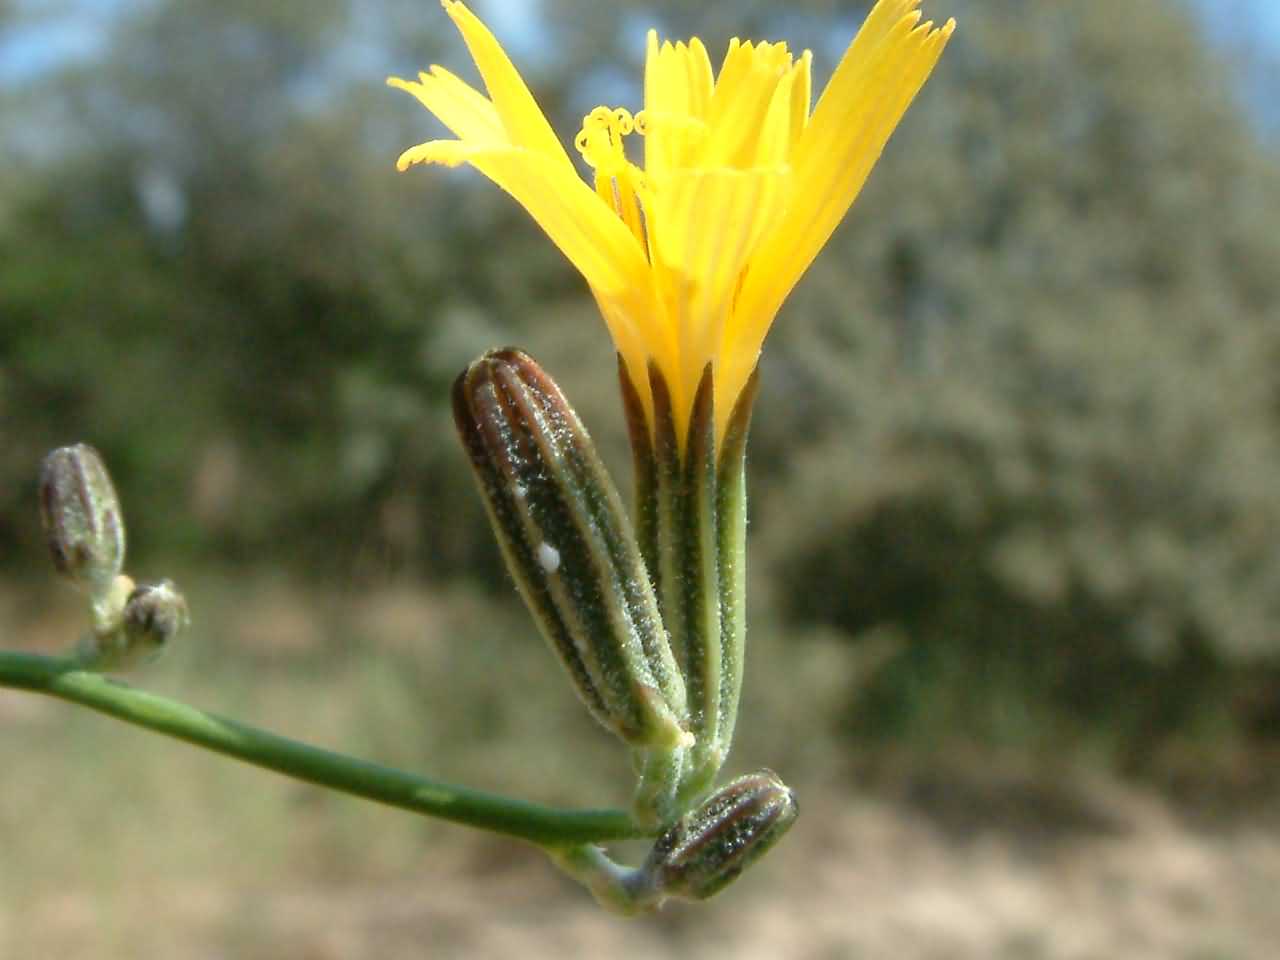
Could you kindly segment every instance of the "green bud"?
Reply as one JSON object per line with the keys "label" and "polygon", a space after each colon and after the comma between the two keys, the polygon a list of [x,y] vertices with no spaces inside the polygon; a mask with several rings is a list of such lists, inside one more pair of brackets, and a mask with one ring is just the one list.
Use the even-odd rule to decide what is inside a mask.
{"label": "green bud", "polygon": [[683,682],[672,654],[644,563],[619,497],[583,425],[554,382],[525,353],[510,348],[484,354],[458,378],[453,391],[454,420],[473,467],[494,530],[518,588],[548,642],[565,667],[581,699],[599,722],[635,747],[681,750],[691,743]]}
{"label": "green bud", "polygon": [[670,826],[658,839],[643,870],[651,887],[660,895],[699,900],[711,897],[730,883],[783,836],[795,821],[798,810],[793,792],[771,771],[764,770],[736,779],[714,793],[697,808]]}
{"label": "green bud", "polygon": [[56,449],[47,455],[41,467],[39,487],[41,517],[55,568],[73,582],[87,589],[95,600],[107,596],[122,568],[125,552],[125,526],[117,495],[106,467],[97,451],[88,445],[78,444]]}

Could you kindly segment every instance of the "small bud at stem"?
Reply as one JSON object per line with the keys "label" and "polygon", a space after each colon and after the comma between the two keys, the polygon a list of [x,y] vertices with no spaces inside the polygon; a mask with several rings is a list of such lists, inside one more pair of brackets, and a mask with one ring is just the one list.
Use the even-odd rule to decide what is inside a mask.
{"label": "small bud at stem", "polygon": [[798,811],[793,792],[771,771],[765,770],[735,779],[714,793],[692,812],[679,820],[659,837],[643,869],[652,888],[660,894],[698,900],[709,898],[729,884],[782,837],[795,821]]}
{"label": "small bud at stem", "polygon": [[123,622],[128,645],[144,654],[157,652],[178,636],[189,624],[189,612],[185,599],[171,580],[166,579],[157,583],[139,585],[130,595],[124,609]]}
{"label": "small bud at stem", "polygon": [[95,630],[81,643],[79,659],[85,669],[105,672],[123,670],[154,660],[189,624],[189,611],[184,597],[170,580],[134,586],[128,576],[117,577],[116,592],[126,591],[127,595],[119,604],[120,612],[115,621]]}

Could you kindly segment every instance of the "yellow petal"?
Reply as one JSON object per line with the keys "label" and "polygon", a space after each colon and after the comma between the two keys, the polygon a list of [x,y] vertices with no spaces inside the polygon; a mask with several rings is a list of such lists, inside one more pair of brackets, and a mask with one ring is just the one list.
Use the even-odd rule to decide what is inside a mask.
{"label": "yellow petal", "polygon": [[797,73],[788,69],[775,86],[763,116],[759,123],[755,138],[753,166],[778,168],[787,164],[792,148],[791,132],[793,120],[793,85]]}
{"label": "yellow petal", "polygon": [[403,153],[397,165],[402,169],[416,163],[434,163],[453,166],[468,162],[519,202],[589,282],[604,295],[616,297],[633,288],[647,289],[648,263],[636,241],[625,225],[576,174],[565,177],[559,164],[529,149],[472,144],[450,139],[423,143]]}
{"label": "yellow petal", "polygon": [[710,59],[705,47],[699,38],[693,37],[684,49],[682,63],[684,69],[689,113],[694,117],[706,118],[714,89],[714,80]]}
{"label": "yellow petal", "polygon": [[778,85],[790,67],[790,58],[783,45],[740,43],[735,38],[731,43],[715,87],[708,113],[710,132],[703,150],[698,153],[696,162],[710,166],[750,167],[754,164],[761,129]]}
{"label": "yellow petal", "polygon": [[[652,301],[641,305],[605,295],[595,288],[590,288],[616,347],[625,362],[630,378],[640,397],[648,424],[654,422],[651,390],[649,384],[648,364],[651,358],[655,358],[655,346],[663,356],[670,351],[656,345],[654,332],[637,326],[637,318],[655,316],[656,304]],[[668,369],[660,359],[659,366],[663,369]]]}
{"label": "yellow petal", "polygon": [[765,242],[746,275],[738,305],[744,322],[740,333],[745,349],[757,351],[782,302],[847,212],[900,118],[932,70],[955,23],[935,31],[930,24],[915,26],[919,13],[909,13],[887,30],[862,63],[842,77],[841,99],[826,91],[792,156],[796,187],[791,205],[775,234]]}
{"label": "yellow petal", "polygon": [[[787,205],[788,176],[783,169],[731,170],[721,169],[678,171],[654,186],[648,206],[654,240],[654,269],[669,331],[666,341],[678,343],[678,356],[662,363],[672,390],[675,409],[686,415],[705,364],[736,348],[731,323],[733,303],[742,272],[761,240],[777,223]],[[718,421],[727,421],[734,394],[721,403],[722,391],[717,382],[716,412]]]}
{"label": "yellow petal", "polygon": [[860,69],[869,55],[902,20],[919,6],[920,0],[878,0],[866,18],[843,56],[818,103],[830,96],[837,101],[850,93],[853,82],[852,75]]}
{"label": "yellow petal", "polygon": [[645,170],[659,177],[669,168],[686,165],[691,151],[705,139],[707,130],[705,121],[713,92],[714,82],[710,61],[701,40],[694,38],[687,44],[659,43],[656,30],[648,33],[645,75]]}
{"label": "yellow petal", "polygon": [[489,29],[459,0],[442,0],[442,5],[461,33],[484,81],[490,97],[512,144],[541,154],[571,172],[575,170],[570,158],[515,67]]}
{"label": "yellow petal", "polygon": [[799,140],[808,122],[811,97],[811,74],[812,52],[806,49],[792,69],[790,142],[793,147]]}
{"label": "yellow petal", "polygon": [[421,73],[419,81],[407,81],[397,77],[388,78],[387,85],[410,93],[459,138],[463,140],[500,144],[509,142],[501,120],[493,104],[478,91],[442,67],[433,66],[430,73]]}

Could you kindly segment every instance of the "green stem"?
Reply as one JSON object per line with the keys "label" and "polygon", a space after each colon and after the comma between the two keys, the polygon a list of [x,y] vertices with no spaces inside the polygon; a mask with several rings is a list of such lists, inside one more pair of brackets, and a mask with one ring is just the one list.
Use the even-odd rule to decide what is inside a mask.
{"label": "green stem", "polygon": [[561,810],[435,781],[312,746],[195,709],[191,706],[132,688],[107,677],[80,669],[74,660],[0,650],[0,687],[21,689],[66,700],[147,729],[301,780],[384,804],[529,841],[547,847],[600,843],[648,835],[627,813],[611,810]]}

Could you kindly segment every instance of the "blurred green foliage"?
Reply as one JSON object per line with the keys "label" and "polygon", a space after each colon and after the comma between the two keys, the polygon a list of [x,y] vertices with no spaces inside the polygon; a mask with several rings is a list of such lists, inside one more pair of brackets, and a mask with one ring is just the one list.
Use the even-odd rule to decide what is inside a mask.
{"label": "blurred green foliage", "polygon": [[[751,467],[757,658],[751,669],[788,677],[788,665],[833,641],[847,651],[846,731],[929,744],[971,739],[1022,748],[1102,740],[1135,767],[1187,737],[1216,751],[1280,737],[1280,463],[1277,362],[1280,345],[1280,160],[1253,133],[1227,74],[1180,6],[1161,0],[930,0],[930,13],[957,15],[961,28],[844,226],[786,307],[765,352]],[[40,549],[31,497],[36,463],[49,446],[82,439],[103,449],[124,496],[140,568],[174,554],[201,565],[288,565],[328,579],[416,575],[510,594],[451,431],[446,388],[467,359],[500,342],[524,345],[560,378],[620,471],[626,465],[608,341],[577,276],[515,205],[471,172],[393,172],[397,151],[439,131],[414,102],[381,86],[384,73],[408,74],[438,59],[472,76],[442,13],[417,3],[164,1],[123,7],[101,62],[71,65],[0,93],[0,538],[9,571],[28,570]],[[672,35],[701,34],[716,51],[732,32],[812,44],[824,79],[857,20],[836,3],[610,5],[554,0],[536,37],[511,45],[566,139],[598,97],[637,99],[642,37],[634,25],[654,18]]]}

